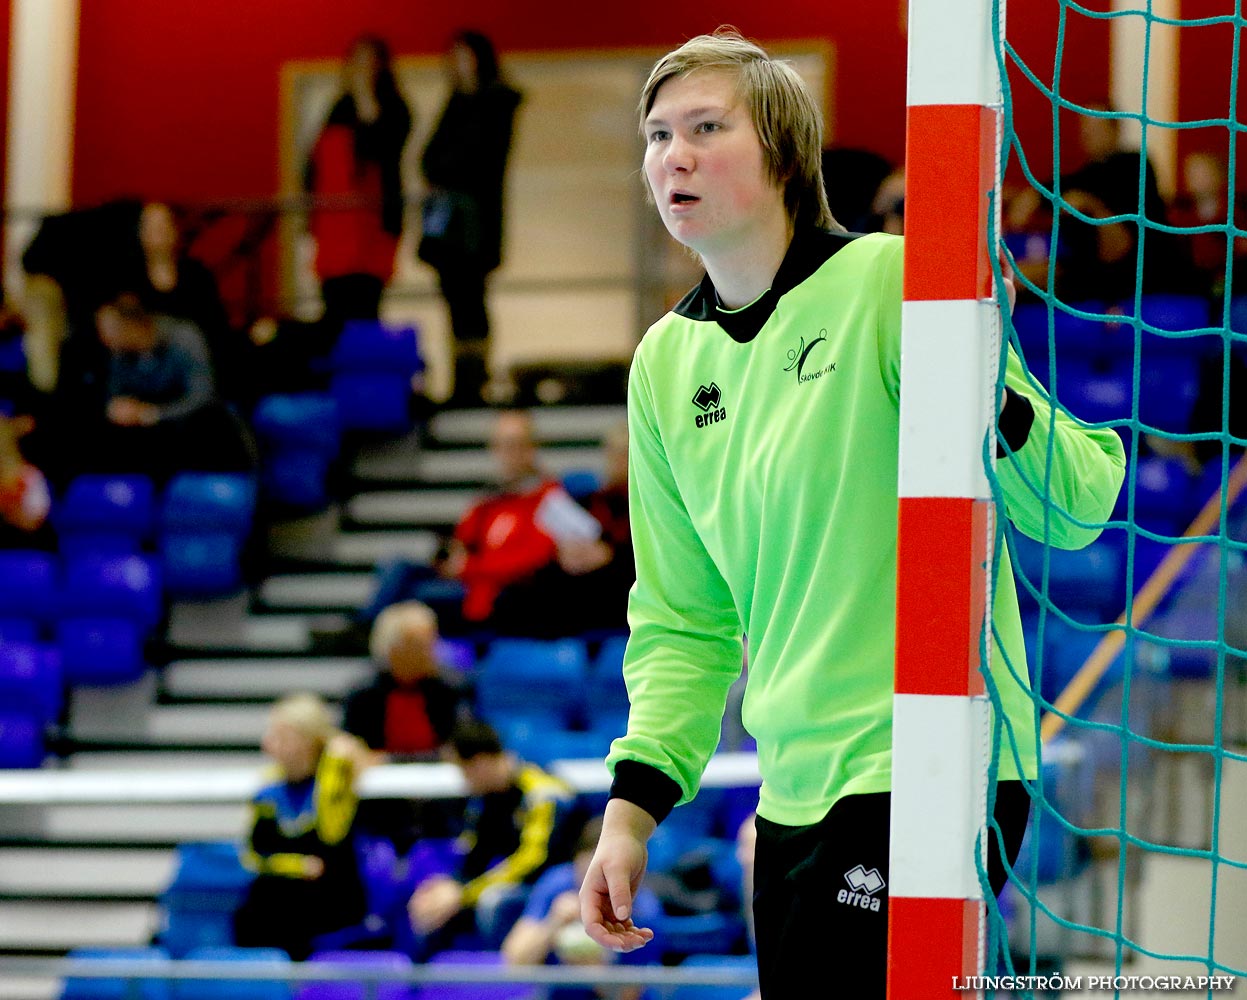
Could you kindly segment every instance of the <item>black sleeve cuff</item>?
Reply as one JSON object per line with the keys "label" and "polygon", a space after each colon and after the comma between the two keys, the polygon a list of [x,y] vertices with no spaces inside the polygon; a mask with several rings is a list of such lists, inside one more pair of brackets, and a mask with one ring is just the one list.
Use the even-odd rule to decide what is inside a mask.
{"label": "black sleeve cuff", "polygon": [[1034,409],[1029,399],[1006,386],[1004,390],[1006,403],[1003,413],[999,416],[997,425],[998,435],[996,458],[1002,458],[1009,452],[1017,452],[1026,444],[1035,415]]}
{"label": "black sleeve cuff", "polygon": [[610,798],[620,798],[642,808],[654,818],[656,823],[661,823],[670,813],[682,796],[682,791],[675,781],[652,766],[635,761],[624,760],[617,762],[610,792]]}

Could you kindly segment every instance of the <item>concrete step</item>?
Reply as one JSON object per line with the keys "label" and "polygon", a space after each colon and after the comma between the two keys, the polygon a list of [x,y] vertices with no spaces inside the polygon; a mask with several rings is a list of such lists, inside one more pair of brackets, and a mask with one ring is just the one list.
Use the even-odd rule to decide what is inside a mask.
{"label": "concrete step", "polygon": [[41,847],[51,844],[74,844],[165,845],[200,840],[230,840],[242,836],[248,828],[249,805],[242,802],[207,803],[148,804],[138,807],[131,803],[87,805],[59,805],[41,806],[7,805],[0,809],[0,839],[38,842]]}
{"label": "concrete step", "polygon": [[310,629],[314,627],[337,628],[347,625],[347,618],[340,614],[308,615],[252,615],[247,612],[247,595],[222,601],[196,603],[184,602],[175,605],[171,612],[168,640],[174,646],[186,649],[263,651],[296,654],[306,652],[311,648]]}
{"label": "concrete step", "polygon": [[165,694],[173,698],[230,700],[274,699],[295,691],[311,691],[337,700],[368,680],[374,674],[370,661],[361,657],[296,658],[183,660],[170,663],[163,672],[162,684]]}
{"label": "concrete step", "polygon": [[121,771],[208,772],[214,774],[223,770],[244,768],[260,772],[268,763],[267,757],[260,751],[225,751],[202,749],[198,750],[158,750],[116,751],[86,750],[73,753],[64,762],[64,769],[72,771],[114,772]]}
{"label": "concrete step", "polygon": [[[621,405],[586,407],[560,407],[538,408],[532,410],[535,433],[538,440],[545,444],[556,442],[585,442],[600,441],[610,428],[626,418],[626,408]],[[487,443],[497,418],[496,411],[486,409],[445,411],[436,415],[430,425],[431,436],[441,443],[458,445]]]}
{"label": "concrete step", "polygon": [[257,595],[261,604],[268,608],[286,610],[312,609],[317,610],[354,610],[364,604],[372,595],[375,589],[374,575],[369,572],[359,573],[316,573],[281,575],[269,577],[261,585]]}
{"label": "concrete step", "polygon": [[134,897],[155,897],[167,887],[172,877],[176,854],[172,849],[0,848],[0,895],[36,898],[47,897],[76,897],[89,899],[111,896]]}
{"label": "concrete step", "polygon": [[432,562],[440,543],[438,532],[423,530],[406,530],[402,531],[362,531],[337,534],[330,539],[326,548],[325,557],[327,561],[346,567],[365,566],[372,568],[381,560],[399,558],[426,565]]}
{"label": "concrete step", "polygon": [[72,739],[90,742],[105,742],[156,748],[163,746],[245,747],[258,746],[266,725],[269,705],[208,705],[152,705],[144,716],[138,719],[101,716],[94,713],[77,713],[72,717],[69,734]]}
{"label": "concrete step", "polygon": [[379,491],[358,494],[346,504],[346,517],[353,523],[368,527],[380,527],[400,525],[425,529],[449,526],[458,522],[469,506],[480,498],[481,491],[473,489],[433,489],[427,490]]}
{"label": "concrete step", "polygon": [[[444,451],[433,451],[414,454],[407,452],[385,452],[361,455],[354,465],[354,474],[358,479],[376,482],[422,482],[434,486],[441,484],[471,484],[484,485],[497,481],[497,464],[492,454],[485,448],[458,448]],[[588,470],[601,474],[602,459],[600,449],[595,447],[566,446],[562,447],[544,447],[539,450],[538,465],[553,475],[561,476],[572,470]]]}
{"label": "concrete step", "polygon": [[0,950],[64,950],[80,947],[145,947],[159,928],[158,905],[148,902],[84,902],[10,901],[0,903]]}

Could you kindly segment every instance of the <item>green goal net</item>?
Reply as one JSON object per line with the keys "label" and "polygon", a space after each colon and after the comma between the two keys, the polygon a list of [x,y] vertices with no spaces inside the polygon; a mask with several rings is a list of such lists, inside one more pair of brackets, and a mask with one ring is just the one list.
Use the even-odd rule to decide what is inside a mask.
{"label": "green goal net", "polygon": [[[996,551],[1007,550],[1016,576],[1028,645],[1028,664],[1036,717],[1043,720],[1043,761],[1023,852],[999,901],[989,901],[988,974],[1063,976],[1065,988],[1136,993],[1156,977],[1247,976],[1247,723],[1243,712],[1247,637],[1247,502],[1240,500],[1247,384],[1247,237],[1235,212],[1239,135],[1238,69],[1244,16],[1240,3],[1183,4],[1146,2],[1091,4],[1047,0],[1052,38],[1013,37],[998,0],[994,8],[1004,99],[999,233],[1017,275],[1020,298],[1007,333],[1037,381],[1076,418],[1120,433],[1129,464],[1118,506],[1093,545],[1067,552],[999,524]],[[1108,40],[1109,92],[1095,92],[1068,70],[1086,37]],[[1182,118],[1181,109],[1206,106],[1213,81],[1221,81],[1219,117]],[[1014,735],[1001,725],[994,735],[1007,755]],[[1040,122],[1027,109],[1046,108]]]}

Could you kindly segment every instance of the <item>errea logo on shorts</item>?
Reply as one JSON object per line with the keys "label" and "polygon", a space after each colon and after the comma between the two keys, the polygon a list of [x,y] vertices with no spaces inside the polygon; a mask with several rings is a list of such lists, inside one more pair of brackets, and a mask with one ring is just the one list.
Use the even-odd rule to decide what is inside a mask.
{"label": "errea logo on shorts", "polygon": [[837,902],[876,912],[880,910],[881,900],[875,894],[885,887],[885,882],[877,869],[865,870],[860,864],[844,874],[844,878],[853,891],[842,889],[837,893]]}

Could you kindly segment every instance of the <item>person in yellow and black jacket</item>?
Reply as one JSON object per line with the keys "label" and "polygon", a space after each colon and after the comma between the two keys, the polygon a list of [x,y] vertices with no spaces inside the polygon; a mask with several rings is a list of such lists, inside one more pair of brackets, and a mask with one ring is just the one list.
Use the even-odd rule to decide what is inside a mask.
{"label": "person in yellow and black jacket", "polygon": [[274,775],[258,791],[252,801],[252,826],[241,856],[245,865],[258,873],[234,918],[235,943],[244,947],[281,947],[296,961],[309,957],[317,936],[359,923],[366,914],[365,894],[356,859],[352,835],[358,800],[354,781],[369,759],[367,749],[358,739],[337,731],[325,704],[313,694],[294,694],[274,704],[261,745],[276,766]]}
{"label": "person in yellow and black jacket", "polygon": [[503,900],[532,883],[548,866],[569,860],[574,846],[574,790],[565,782],[520,759],[504,748],[496,732],[485,723],[469,721],[458,724],[449,742],[448,756],[462,771],[470,797],[460,844],[465,854],[455,876],[436,876],[422,881],[410,899],[408,909],[421,958],[451,945],[459,935],[477,933],[490,945],[496,946],[509,928],[496,926],[495,917]]}

